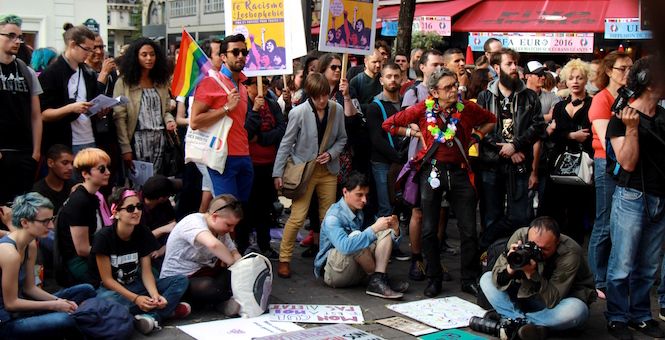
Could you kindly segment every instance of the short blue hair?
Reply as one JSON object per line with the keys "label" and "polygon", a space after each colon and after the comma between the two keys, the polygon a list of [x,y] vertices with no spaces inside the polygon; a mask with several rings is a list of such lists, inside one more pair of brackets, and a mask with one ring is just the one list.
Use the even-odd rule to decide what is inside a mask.
{"label": "short blue hair", "polygon": [[24,195],[17,196],[13,201],[12,214],[12,224],[17,228],[21,228],[21,220],[24,218],[29,221],[34,221],[38,213],[40,208],[54,209],[54,207],[50,200],[38,193],[32,192]]}
{"label": "short blue hair", "polygon": [[32,52],[31,66],[36,72],[40,72],[44,70],[48,65],[49,61],[57,57],[57,53],[50,48],[40,48]]}

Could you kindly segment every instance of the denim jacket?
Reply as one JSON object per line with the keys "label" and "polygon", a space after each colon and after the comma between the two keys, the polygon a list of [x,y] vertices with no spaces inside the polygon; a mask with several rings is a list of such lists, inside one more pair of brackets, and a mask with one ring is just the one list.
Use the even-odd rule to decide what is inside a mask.
{"label": "denim jacket", "polygon": [[[342,197],[339,201],[330,206],[321,225],[320,238],[320,249],[315,259],[314,266],[314,272],[317,279],[326,263],[329,251],[334,248],[346,255],[351,255],[368,247],[377,240],[377,236],[371,228],[361,229],[363,224],[364,216],[363,211],[358,211],[357,214],[353,213]],[[393,232],[392,237],[394,246],[398,246],[401,240],[401,236],[395,237]],[[359,234],[349,235],[355,231],[361,232]]]}

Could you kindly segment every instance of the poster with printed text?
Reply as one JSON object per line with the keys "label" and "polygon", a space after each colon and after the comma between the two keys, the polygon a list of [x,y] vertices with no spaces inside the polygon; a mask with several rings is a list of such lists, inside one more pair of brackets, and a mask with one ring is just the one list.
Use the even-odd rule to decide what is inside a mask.
{"label": "poster with printed text", "polygon": [[366,0],[323,0],[321,16],[321,28],[319,38],[319,51],[369,55],[373,54],[373,48],[375,40],[376,18],[378,5],[378,1]]}
{"label": "poster with printed text", "polygon": [[243,72],[247,76],[260,76],[288,74],[293,73],[291,47],[290,18],[289,11],[293,1],[289,0],[233,0],[224,2],[225,6],[225,24],[226,36],[242,33],[245,37],[248,51]]}

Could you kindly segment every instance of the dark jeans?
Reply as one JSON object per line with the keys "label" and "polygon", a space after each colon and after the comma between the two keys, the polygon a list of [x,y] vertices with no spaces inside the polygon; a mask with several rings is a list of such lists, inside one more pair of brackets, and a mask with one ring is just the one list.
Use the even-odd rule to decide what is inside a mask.
{"label": "dark jeans", "polygon": [[191,162],[185,165],[185,170],[182,178],[183,180],[183,187],[179,195],[179,198],[175,208],[176,212],[176,220],[178,221],[189,214],[198,212],[202,198],[202,193],[201,188],[202,176],[195,163]]}
{"label": "dark jeans", "polygon": [[[19,317],[13,317],[9,321],[5,322],[0,325],[0,338],[5,339],[61,339],[65,338],[70,339],[84,339],[83,335],[78,329],[74,318],[67,313],[61,312],[48,312],[44,313],[18,313]],[[94,288],[88,284],[81,284],[63,290],[52,295],[72,301],[80,305],[83,301],[96,296]]]}
{"label": "dark jeans", "polygon": [[253,165],[254,177],[248,203],[243,206],[244,216],[235,231],[236,235],[236,240],[239,251],[242,255],[248,246],[249,248],[249,236],[253,228],[256,228],[258,245],[261,250],[265,250],[270,247],[270,228],[272,224],[270,216],[271,206],[277,199],[277,193],[274,187],[272,175],[273,163],[260,165]]}
{"label": "dark jeans", "polygon": [[442,268],[440,262],[440,246],[438,236],[440,214],[443,191],[447,191],[446,198],[450,203],[457,217],[461,243],[461,273],[463,281],[475,280],[480,274],[479,258],[477,257],[478,241],[476,226],[476,201],[475,192],[469,178],[467,169],[463,169],[458,165],[452,165],[449,170],[445,164],[439,162],[435,165],[439,169],[441,185],[434,190],[427,181],[433,165],[428,163],[423,166],[420,172],[421,207],[423,215],[422,228],[422,250],[427,262],[427,277],[432,278],[438,278],[442,276]]}
{"label": "dark jeans", "polygon": [[15,196],[23,194],[31,190],[35,180],[35,176],[38,166],[38,162],[33,159],[30,152],[0,151],[2,155],[0,159],[0,204],[4,204],[13,200]]}
{"label": "dark jeans", "polygon": [[[482,248],[486,248],[494,241],[499,238],[511,236],[514,231],[521,227],[526,226],[530,223],[528,211],[532,209],[532,202],[528,197],[528,186],[529,174],[508,173],[512,170],[498,171],[483,171],[482,175],[484,192],[486,215],[485,220],[487,225],[479,239],[479,243]],[[505,203],[507,199],[507,211]]]}

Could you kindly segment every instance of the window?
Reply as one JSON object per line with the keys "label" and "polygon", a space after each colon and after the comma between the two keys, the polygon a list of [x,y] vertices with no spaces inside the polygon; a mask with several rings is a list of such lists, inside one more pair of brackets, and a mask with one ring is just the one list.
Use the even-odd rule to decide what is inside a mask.
{"label": "window", "polygon": [[204,13],[211,13],[222,12],[224,7],[224,3],[223,0],[205,0],[204,11]]}
{"label": "window", "polygon": [[171,17],[176,17],[191,16],[196,15],[197,9],[197,0],[178,0],[169,2],[170,10]]}

